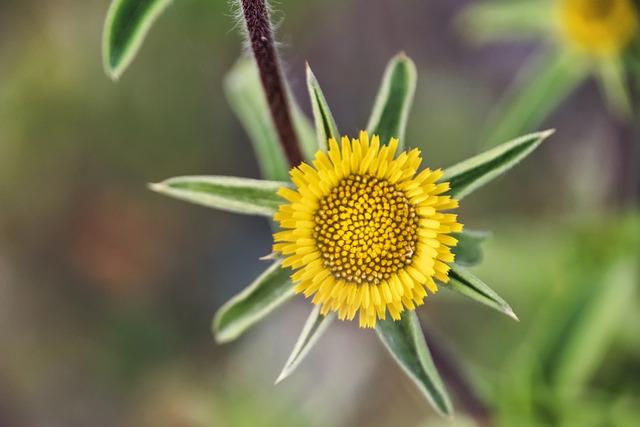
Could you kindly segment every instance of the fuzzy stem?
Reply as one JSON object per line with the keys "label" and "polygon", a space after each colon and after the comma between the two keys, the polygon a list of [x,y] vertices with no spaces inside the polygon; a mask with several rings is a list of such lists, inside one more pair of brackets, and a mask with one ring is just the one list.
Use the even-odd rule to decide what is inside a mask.
{"label": "fuzzy stem", "polygon": [[252,51],[258,67],[262,84],[274,123],[282,146],[291,166],[297,166],[302,160],[302,155],[300,150],[296,133],[294,129],[289,107],[289,102],[277,53],[274,42],[273,32],[268,10],[265,0],[242,0],[241,3],[244,20]]}

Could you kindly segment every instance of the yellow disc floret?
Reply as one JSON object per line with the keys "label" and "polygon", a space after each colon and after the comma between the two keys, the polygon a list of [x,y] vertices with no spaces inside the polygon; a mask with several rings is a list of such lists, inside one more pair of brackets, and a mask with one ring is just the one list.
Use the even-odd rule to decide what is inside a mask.
{"label": "yellow disc floret", "polygon": [[411,204],[404,192],[385,180],[367,175],[352,174],[344,179],[326,196],[320,200],[320,205],[314,216],[314,237],[324,265],[336,278],[359,284],[367,283],[378,284],[383,280],[388,280],[392,274],[409,264],[415,252],[417,240],[418,220],[415,207]]}
{"label": "yellow disc floret", "polygon": [[463,230],[455,214],[443,212],[458,207],[457,201],[443,194],[449,190],[449,183],[438,183],[443,171],[426,169],[417,174],[421,160],[419,150],[415,149],[395,157],[398,141],[392,138],[387,145],[381,146],[379,139],[362,132],[358,139],[343,138],[340,146],[335,139],[329,140],[329,152],[317,152],[312,166],[305,163],[291,170],[291,177],[296,189],[282,188],[278,193],[289,202],[281,205],[274,217],[283,230],[274,234],[274,251],[284,256],[283,266],[296,270],[292,275],[296,292],[313,297],[313,303],[321,306],[321,313],[337,312],[340,319],[353,319],[358,312],[361,327],[374,327],[377,319],[384,319],[387,311],[397,320],[403,311],[421,305],[428,292],[437,292],[435,280],[447,283],[449,265],[454,259],[451,249],[458,241],[449,234]]}
{"label": "yellow disc floret", "polygon": [[581,51],[597,56],[610,56],[619,54],[626,48],[638,32],[639,24],[638,12],[632,0],[559,0],[559,22],[561,31],[569,42]]}

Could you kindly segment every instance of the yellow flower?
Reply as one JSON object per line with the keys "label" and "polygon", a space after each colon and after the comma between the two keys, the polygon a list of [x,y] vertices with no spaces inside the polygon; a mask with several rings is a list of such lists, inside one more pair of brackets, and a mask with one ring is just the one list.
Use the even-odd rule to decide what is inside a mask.
{"label": "yellow flower", "polygon": [[558,0],[558,13],[560,29],[565,39],[577,49],[596,56],[615,56],[622,52],[637,34],[639,25],[636,7],[631,0]]}
{"label": "yellow flower", "polygon": [[274,251],[284,256],[283,266],[296,270],[292,275],[295,291],[309,297],[314,294],[313,303],[321,306],[321,313],[337,312],[341,320],[352,320],[358,312],[360,327],[374,327],[377,319],[384,319],[387,310],[396,321],[405,309],[412,310],[423,303],[428,291],[434,293],[438,290],[434,278],[444,283],[448,282],[449,264],[455,259],[451,251],[458,241],[449,234],[462,231],[463,225],[457,222],[457,215],[443,212],[458,207],[458,202],[445,194],[449,189],[449,184],[436,182],[443,176],[443,171],[426,169],[416,175],[421,162],[420,152],[417,148],[394,157],[399,141],[391,138],[388,145],[381,145],[378,137],[362,132],[357,140],[343,137],[340,147],[335,139],[329,139],[329,152],[317,151],[312,167],[304,163],[289,172],[296,189],[281,188],[278,194],[289,202],[281,205],[274,217],[283,230],[274,234]]}

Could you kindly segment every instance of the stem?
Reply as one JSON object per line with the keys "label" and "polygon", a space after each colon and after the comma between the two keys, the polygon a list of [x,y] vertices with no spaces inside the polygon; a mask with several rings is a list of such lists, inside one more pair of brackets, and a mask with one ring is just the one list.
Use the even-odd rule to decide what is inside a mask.
{"label": "stem", "polygon": [[289,107],[289,103],[280,64],[274,42],[273,32],[268,10],[265,0],[241,0],[243,15],[252,51],[258,67],[261,80],[273,120],[282,146],[291,166],[296,166],[302,162],[302,155],[300,150],[296,133],[294,129]]}

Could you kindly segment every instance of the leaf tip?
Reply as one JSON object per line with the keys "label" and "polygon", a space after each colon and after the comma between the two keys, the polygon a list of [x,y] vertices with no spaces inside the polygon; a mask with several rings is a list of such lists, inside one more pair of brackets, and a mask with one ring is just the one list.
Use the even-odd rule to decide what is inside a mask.
{"label": "leaf tip", "polygon": [[317,80],[315,76],[309,63],[310,62],[305,62],[306,77],[308,82],[315,84],[317,84],[316,81]]}
{"label": "leaf tip", "polygon": [[274,386],[279,384],[280,383],[289,376],[288,370],[286,366],[281,372],[277,378],[274,383]]}
{"label": "leaf tip", "polygon": [[519,318],[517,316],[513,310],[510,306],[506,306],[508,307],[505,307],[504,312],[505,314],[517,322],[520,322]]}
{"label": "leaf tip", "polygon": [[213,317],[211,326],[211,330],[214,340],[218,344],[225,344],[233,340],[234,336],[226,331],[220,326],[222,313],[219,310]]}
{"label": "leaf tip", "polygon": [[272,252],[268,254],[259,258],[260,261],[267,261],[274,260],[278,259],[278,254],[274,252]]}
{"label": "leaf tip", "polygon": [[155,192],[160,193],[162,192],[165,186],[161,183],[148,183],[147,186],[148,189]]}
{"label": "leaf tip", "polygon": [[551,128],[544,131],[542,131],[539,133],[540,137],[541,142],[542,141],[548,138],[554,134],[555,134],[556,130],[555,128]]}

